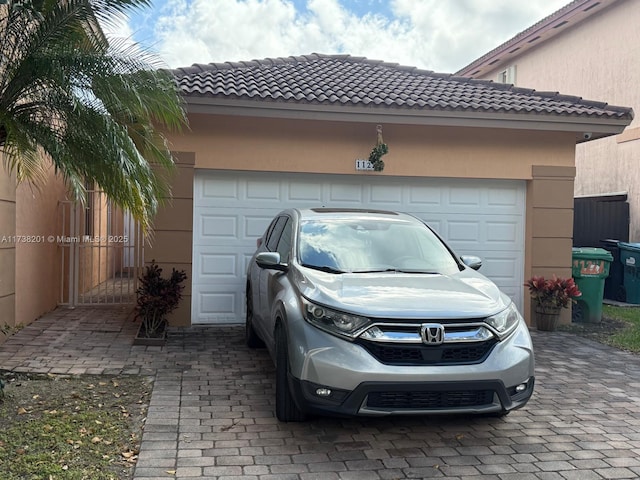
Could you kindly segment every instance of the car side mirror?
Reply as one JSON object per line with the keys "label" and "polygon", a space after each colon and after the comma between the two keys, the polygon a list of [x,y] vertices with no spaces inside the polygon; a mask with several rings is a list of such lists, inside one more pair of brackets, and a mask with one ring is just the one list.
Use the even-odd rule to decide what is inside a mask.
{"label": "car side mirror", "polygon": [[481,268],[482,264],[482,259],[476,256],[466,255],[460,257],[460,258],[465,265],[474,270],[478,270]]}
{"label": "car side mirror", "polygon": [[288,270],[288,265],[281,263],[281,258],[279,252],[261,252],[256,255],[256,262],[259,267],[263,269],[270,269],[274,270],[283,271],[283,272]]}

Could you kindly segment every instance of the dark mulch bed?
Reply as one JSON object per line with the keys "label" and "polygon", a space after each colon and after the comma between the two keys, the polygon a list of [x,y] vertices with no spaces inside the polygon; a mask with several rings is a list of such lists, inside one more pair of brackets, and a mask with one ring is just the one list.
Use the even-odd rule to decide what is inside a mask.
{"label": "dark mulch bed", "polygon": [[626,322],[609,318],[603,316],[602,321],[600,322],[588,323],[573,323],[569,325],[562,325],[557,329],[560,331],[566,331],[578,335],[603,343],[607,344],[607,339],[628,327]]}

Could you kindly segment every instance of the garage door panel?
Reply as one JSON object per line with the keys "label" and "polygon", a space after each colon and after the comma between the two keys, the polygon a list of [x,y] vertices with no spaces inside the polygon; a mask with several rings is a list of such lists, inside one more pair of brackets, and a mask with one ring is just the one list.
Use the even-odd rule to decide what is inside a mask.
{"label": "garage door panel", "polygon": [[448,204],[452,206],[477,207],[481,207],[481,196],[479,191],[475,188],[453,187],[449,189]]}
{"label": "garage door panel", "polygon": [[[252,244],[244,247],[219,248],[214,250],[210,247],[200,247],[194,251],[194,267],[194,278],[198,277],[200,279],[199,283],[217,284],[224,283],[235,283],[239,284],[243,283],[249,262],[256,248],[254,241]],[[239,253],[238,251],[244,248],[245,253]]]}
{"label": "garage door panel", "polygon": [[481,240],[481,227],[478,221],[448,221],[446,224],[446,231],[442,234],[453,244],[461,245],[468,244],[478,244]]}
{"label": "garage door panel", "polygon": [[238,274],[237,259],[237,255],[233,254],[213,253],[200,253],[199,257],[200,261],[198,271],[199,276],[204,280],[209,277],[214,277],[218,278],[223,277],[224,281],[230,278],[235,278]]}
{"label": "garage door panel", "polygon": [[489,188],[487,192],[487,205],[494,208],[505,207],[508,209],[521,206],[522,197],[517,189],[513,188],[497,188]]}
{"label": "garage door panel", "polygon": [[322,185],[317,183],[307,182],[301,182],[299,183],[291,183],[286,186],[288,192],[287,196],[287,200],[295,202],[299,201],[320,203],[322,200]]}
{"label": "garage door panel", "polygon": [[194,245],[237,245],[241,244],[255,247],[255,240],[263,234],[275,214],[280,211],[279,207],[264,210],[264,213],[256,213],[254,209],[251,215],[230,214],[230,208],[201,208],[197,209],[201,212],[195,219],[194,230]]}
{"label": "garage door panel", "polygon": [[490,275],[494,282],[500,282],[504,285],[516,282],[515,273],[519,271],[517,258],[513,256],[509,257],[508,255],[501,257],[494,254],[489,254],[482,258],[483,262],[482,271],[483,274]]}
{"label": "garage door panel", "polygon": [[459,255],[479,255],[483,260],[482,273],[489,277],[521,307],[522,302],[525,182],[481,180],[412,178],[393,178],[370,175],[320,175],[259,172],[196,171],[194,203],[193,295],[192,299],[193,323],[243,323],[245,314],[244,295],[246,268],[256,247],[256,239],[261,236],[274,216],[283,209],[293,207],[339,207],[393,209],[411,213],[424,220],[446,240]]}
{"label": "garage door panel", "polygon": [[223,240],[229,240],[234,241],[239,239],[238,222],[237,216],[233,215],[227,215],[211,213],[203,213],[200,217],[198,224],[199,228],[195,233],[196,237],[206,243],[210,241]]}
{"label": "garage door panel", "polygon": [[200,193],[200,195],[195,197],[195,201],[201,200],[208,201],[212,199],[223,199],[234,200],[239,197],[238,190],[239,186],[237,181],[228,181],[228,179],[204,178],[196,179],[196,186],[195,191]]}
{"label": "garage door panel", "polygon": [[192,306],[193,308],[194,320],[198,318],[198,323],[237,323],[239,317],[244,317],[244,297],[239,294],[234,286],[229,286],[227,291],[220,291],[212,292],[202,288],[194,289],[193,293],[195,301]]}
{"label": "garage door panel", "polygon": [[513,248],[523,242],[523,232],[519,222],[517,220],[507,221],[494,221],[490,220],[485,223],[486,237],[486,241],[487,247],[500,248]]}
{"label": "garage door panel", "polygon": [[254,181],[250,180],[245,183],[246,187],[246,200],[281,200],[281,182],[277,180],[258,179]]}
{"label": "garage door panel", "polygon": [[[523,244],[524,232],[518,217],[512,216],[508,217],[498,216],[501,220],[470,221],[455,220],[457,214],[432,216],[419,212],[414,214],[423,220],[444,238],[456,252],[468,251],[475,255],[480,251],[500,251],[504,250],[520,252]],[[485,216],[491,218],[494,216]],[[468,214],[464,216],[468,218]]]}
{"label": "garage door panel", "polygon": [[396,206],[401,205],[403,200],[403,188],[399,185],[371,185],[370,190],[370,197],[369,204],[375,208],[397,208]]}
{"label": "garage door panel", "polygon": [[425,207],[423,206],[437,207],[441,205],[443,201],[442,198],[442,191],[436,188],[414,187],[409,187],[408,200],[409,205],[417,207]]}
{"label": "garage door panel", "polygon": [[338,203],[350,207],[356,207],[361,206],[364,202],[364,194],[363,190],[359,184],[338,182],[329,184],[328,189],[328,201],[334,204]]}

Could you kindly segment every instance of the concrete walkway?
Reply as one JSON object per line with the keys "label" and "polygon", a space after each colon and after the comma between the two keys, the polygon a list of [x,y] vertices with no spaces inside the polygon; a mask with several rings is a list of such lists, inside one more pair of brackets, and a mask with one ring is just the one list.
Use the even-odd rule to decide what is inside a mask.
{"label": "concrete walkway", "polygon": [[564,333],[533,332],[537,358],[535,395],[526,407],[502,419],[435,417],[347,420],[320,418],[299,424],[281,424],[274,417],[274,368],[265,350],[252,351],[244,346],[242,327],[196,327],[172,330],[166,347],[143,347],[130,345],[137,327],[126,309],[109,307],[60,309],[36,321],[0,345],[0,369],[20,371],[74,374],[142,374],[156,377],[134,478],[142,480],[180,478],[281,480],[288,479],[357,479],[446,478],[450,479],[543,480],[640,479],[640,357]]}

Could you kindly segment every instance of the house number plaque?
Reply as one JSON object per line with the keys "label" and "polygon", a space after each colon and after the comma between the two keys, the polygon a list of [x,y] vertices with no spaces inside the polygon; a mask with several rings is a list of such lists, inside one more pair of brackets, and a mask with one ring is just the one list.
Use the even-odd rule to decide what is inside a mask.
{"label": "house number plaque", "polygon": [[373,171],[374,169],[373,164],[369,160],[363,159],[356,159],[355,162],[355,169],[356,171],[363,170],[368,170]]}

